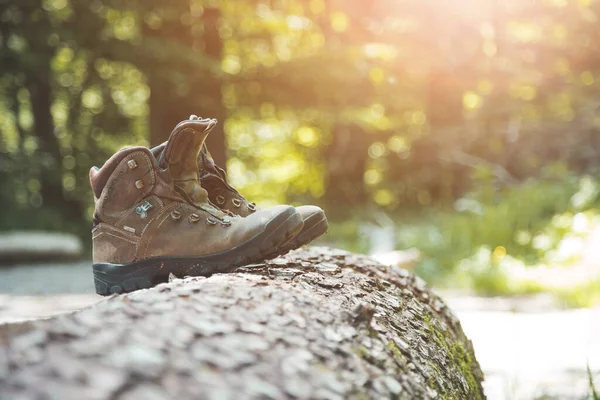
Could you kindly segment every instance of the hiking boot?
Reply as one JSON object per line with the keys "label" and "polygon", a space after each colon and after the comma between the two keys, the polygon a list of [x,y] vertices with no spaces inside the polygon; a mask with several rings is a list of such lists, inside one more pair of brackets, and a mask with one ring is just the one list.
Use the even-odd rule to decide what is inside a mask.
{"label": "hiking boot", "polygon": [[301,230],[303,225],[302,219],[292,206],[282,206],[256,213],[250,218],[234,217],[209,204],[207,192],[199,185],[199,177],[195,166],[205,139],[217,120],[202,120],[184,121],[176,126],[158,159],[146,147],[128,147],[117,152],[100,169],[93,167],[90,172],[90,180],[95,199],[93,238],[93,274],[97,293],[103,295],[126,292],[149,287],[168,280],[170,274],[177,276],[207,276],[215,273],[228,272],[239,266],[260,262]]}
{"label": "hiking boot", "polygon": [[[246,218],[262,211],[253,203],[248,201],[233,187],[227,181],[225,171],[216,165],[205,145],[204,145],[197,159],[197,166],[193,166],[200,174],[200,184],[208,193],[209,200],[219,208],[240,216]],[[280,248],[264,258],[268,259],[283,255],[310,242],[325,233],[329,227],[324,211],[316,206],[309,205],[296,208],[304,223],[303,229],[295,236],[286,241]],[[155,154],[159,154],[163,151],[165,144],[156,147],[152,150]],[[200,118],[192,114],[190,121]]]}

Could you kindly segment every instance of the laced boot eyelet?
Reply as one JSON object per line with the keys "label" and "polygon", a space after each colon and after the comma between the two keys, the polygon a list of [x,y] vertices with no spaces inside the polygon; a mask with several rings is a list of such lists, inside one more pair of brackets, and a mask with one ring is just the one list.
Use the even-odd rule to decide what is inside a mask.
{"label": "laced boot eyelet", "polygon": [[148,216],[148,212],[152,207],[152,205],[149,201],[145,201],[144,203],[136,207],[135,211],[140,217],[140,218],[144,219]]}
{"label": "laced boot eyelet", "polygon": [[241,205],[241,201],[238,199],[234,198],[233,200],[232,198],[232,202],[234,206],[234,207],[239,208]]}
{"label": "laced boot eyelet", "polygon": [[254,212],[256,210],[256,206],[255,203],[248,203],[247,206],[248,209]]}
{"label": "laced boot eyelet", "polygon": [[224,227],[228,227],[232,224],[230,220],[223,220],[222,222],[221,220],[221,225]]}
{"label": "laced boot eyelet", "polygon": [[174,220],[179,220],[181,217],[181,213],[178,211],[175,210],[171,212],[171,218]]}
{"label": "laced boot eyelet", "polygon": [[135,181],[135,184],[136,188],[141,189],[144,187],[144,184],[142,180],[139,180]]}
{"label": "laced boot eyelet", "polygon": [[210,217],[209,217],[205,219],[207,220],[206,221],[207,225],[213,226],[217,224],[217,221],[214,219]]}
{"label": "laced boot eyelet", "polygon": [[222,205],[225,203],[225,198],[223,196],[219,195],[216,198],[216,200],[217,204]]}
{"label": "laced boot eyelet", "polygon": [[189,216],[189,221],[192,223],[198,222],[200,218],[201,217],[197,214],[193,213]]}

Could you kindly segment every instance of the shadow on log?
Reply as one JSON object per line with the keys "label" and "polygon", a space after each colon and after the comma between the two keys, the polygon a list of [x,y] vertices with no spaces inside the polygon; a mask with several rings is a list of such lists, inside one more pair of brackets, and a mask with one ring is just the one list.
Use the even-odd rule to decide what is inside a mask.
{"label": "shadow on log", "polygon": [[242,268],[235,273],[204,278],[177,279],[152,289],[110,298],[90,308],[31,324],[24,333],[4,336],[0,349],[0,398],[53,399],[319,399],[483,399],[482,373],[459,322],[441,300],[422,281],[403,270],[390,270],[367,257],[325,248],[296,251],[266,264]]}

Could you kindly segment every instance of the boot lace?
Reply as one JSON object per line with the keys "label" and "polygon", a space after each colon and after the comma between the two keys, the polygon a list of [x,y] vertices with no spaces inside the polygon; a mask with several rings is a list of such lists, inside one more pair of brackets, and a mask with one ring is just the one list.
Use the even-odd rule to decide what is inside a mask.
{"label": "boot lace", "polygon": [[[214,185],[219,187],[222,191],[228,192],[245,202],[250,210],[254,211],[256,209],[256,205],[254,202],[250,202],[246,199],[232,186],[227,181],[226,172],[221,168],[215,164],[213,159],[208,155],[208,151],[206,145],[204,145],[201,151],[201,156],[203,160],[203,168],[201,172],[201,180],[206,182],[209,181]],[[231,215],[232,213],[228,210],[223,210]]]}
{"label": "boot lace", "polygon": [[[174,185],[176,192],[189,204],[207,213],[212,217],[218,220],[222,224],[227,226],[231,224],[231,220],[236,218],[236,215],[226,210],[222,210],[215,205],[209,200],[207,200],[208,205],[200,205],[196,204],[188,194],[182,189],[176,185]],[[210,217],[206,218],[210,220]]]}

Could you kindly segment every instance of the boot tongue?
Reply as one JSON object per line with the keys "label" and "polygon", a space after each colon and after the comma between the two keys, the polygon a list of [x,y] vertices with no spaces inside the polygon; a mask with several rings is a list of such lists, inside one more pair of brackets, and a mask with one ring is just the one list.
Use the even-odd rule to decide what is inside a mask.
{"label": "boot tongue", "polygon": [[215,119],[200,119],[193,115],[189,120],[185,120],[178,124],[172,132],[163,150],[158,157],[158,162],[160,167],[167,170],[176,187],[186,193],[196,206],[206,206],[208,202],[208,193],[200,186],[198,178],[197,160],[205,140],[208,135],[217,122]]}

